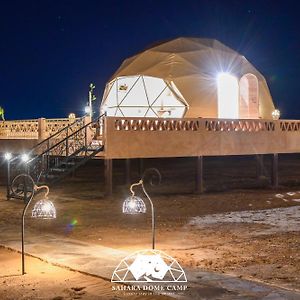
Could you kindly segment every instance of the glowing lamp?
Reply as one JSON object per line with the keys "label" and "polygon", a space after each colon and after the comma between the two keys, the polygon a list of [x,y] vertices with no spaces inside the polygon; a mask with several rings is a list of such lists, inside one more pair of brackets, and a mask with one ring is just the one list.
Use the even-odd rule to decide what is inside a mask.
{"label": "glowing lamp", "polygon": [[56,211],[55,207],[51,201],[47,199],[43,199],[36,202],[32,211],[32,216],[33,218],[48,219],[52,219],[56,218]]}
{"label": "glowing lamp", "polygon": [[91,110],[90,106],[86,105],[88,106],[85,106],[85,112],[86,114],[90,114]]}
{"label": "glowing lamp", "polygon": [[[31,176],[27,174],[20,174],[15,177],[12,183],[12,190],[14,194],[16,190],[14,187],[18,186],[18,182],[26,182],[22,186],[22,192],[24,196],[24,202],[26,203],[23,209],[22,216],[21,246],[22,248],[22,275],[26,274],[25,273],[25,247],[24,243],[25,229],[25,215],[28,208],[30,204],[34,197],[35,193],[42,189],[45,189],[45,195],[43,199],[36,202],[32,211],[32,217],[42,219],[52,219],[56,218],[56,210],[52,202],[48,198],[49,191],[49,187],[45,185],[37,186]],[[32,192],[27,202],[27,194],[26,181],[31,182],[32,188]],[[23,154],[22,160],[27,162],[29,158],[28,154]]]}
{"label": "glowing lamp", "polygon": [[[139,186],[142,188],[143,192],[148,200],[151,208],[152,226],[152,249],[155,249],[155,213],[153,203],[149,195],[145,189],[144,184],[144,180],[147,174],[151,173],[149,172],[153,172],[158,176],[159,182],[160,184],[161,180],[161,175],[158,170],[154,168],[151,168],[146,170],[139,181],[139,182],[135,183],[130,186],[130,190],[131,194],[123,203],[123,213],[126,214],[137,214],[146,213],[146,206],[144,201],[139,197],[135,196],[135,191],[134,193],[133,188]],[[153,179],[151,176],[151,183],[153,186]]]}
{"label": "glowing lamp", "polygon": [[7,151],[4,155],[5,160],[9,161],[10,159],[11,161],[12,155],[12,154],[8,152]]}
{"label": "glowing lamp", "polygon": [[27,163],[29,160],[29,155],[25,153],[23,154],[22,154],[21,158],[24,163]]}
{"label": "glowing lamp", "polygon": [[140,197],[135,196],[131,196],[127,198],[126,198],[124,202],[123,203],[123,213],[126,214],[135,214],[146,213],[146,206],[144,202]]}
{"label": "glowing lamp", "polygon": [[68,116],[69,119],[75,119],[76,117],[75,113],[70,113]]}
{"label": "glowing lamp", "polygon": [[272,116],[273,120],[278,120],[280,117],[280,110],[276,109],[272,112]]}

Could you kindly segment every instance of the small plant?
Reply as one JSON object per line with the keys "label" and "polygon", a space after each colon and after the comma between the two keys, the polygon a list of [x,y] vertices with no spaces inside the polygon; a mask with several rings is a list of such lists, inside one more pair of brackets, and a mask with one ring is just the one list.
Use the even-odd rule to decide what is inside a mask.
{"label": "small plant", "polygon": [[4,112],[4,107],[3,109],[0,105],[0,119],[1,117],[2,121],[5,121]]}

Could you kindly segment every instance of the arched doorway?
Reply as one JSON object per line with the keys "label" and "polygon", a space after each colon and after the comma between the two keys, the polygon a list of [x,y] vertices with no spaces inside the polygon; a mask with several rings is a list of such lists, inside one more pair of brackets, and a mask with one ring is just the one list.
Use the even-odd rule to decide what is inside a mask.
{"label": "arched doorway", "polygon": [[218,118],[222,118],[235,119],[239,118],[239,87],[237,78],[227,73],[222,73],[217,76],[218,99]]}
{"label": "arched doorway", "polygon": [[244,118],[255,119],[259,118],[259,110],[258,87],[258,82],[257,77],[253,74],[249,73],[247,74],[246,74],[241,78],[239,83],[240,93],[239,114],[242,119]]}

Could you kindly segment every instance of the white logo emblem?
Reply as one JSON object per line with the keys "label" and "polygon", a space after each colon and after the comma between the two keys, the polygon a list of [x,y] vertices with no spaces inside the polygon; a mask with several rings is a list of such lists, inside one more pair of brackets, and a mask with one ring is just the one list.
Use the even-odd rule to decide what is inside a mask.
{"label": "white logo emblem", "polygon": [[122,260],[113,273],[111,280],[111,282],[187,282],[185,273],[179,264],[175,259],[170,256],[159,250],[141,250],[133,253]]}

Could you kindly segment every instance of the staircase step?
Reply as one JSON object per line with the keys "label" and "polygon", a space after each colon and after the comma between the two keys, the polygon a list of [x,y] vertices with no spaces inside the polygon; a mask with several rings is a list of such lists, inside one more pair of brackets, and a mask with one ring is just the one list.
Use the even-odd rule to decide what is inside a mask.
{"label": "staircase step", "polygon": [[63,168],[50,168],[49,171],[52,172],[57,172],[61,173],[66,171],[69,169]]}
{"label": "staircase step", "polygon": [[69,161],[71,162],[61,162],[60,166],[61,165],[68,166],[73,166],[77,164],[73,161]]}

